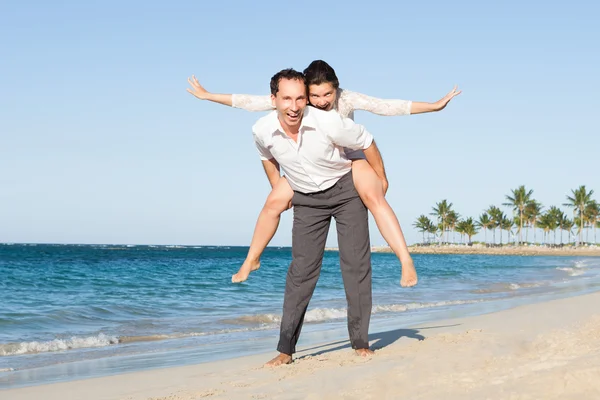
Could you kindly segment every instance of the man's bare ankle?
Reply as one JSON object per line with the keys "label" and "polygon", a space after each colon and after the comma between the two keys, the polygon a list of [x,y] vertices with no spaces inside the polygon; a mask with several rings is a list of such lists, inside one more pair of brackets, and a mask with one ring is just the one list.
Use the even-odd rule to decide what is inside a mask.
{"label": "man's bare ankle", "polygon": [[368,357],[374,355],[374,351],[368,348],[363,348],[361,349],[355,349],[355,353],[359,356],[364,357]]}
{"label": "man's bare ankle", "polygon": [[269,367],[273,367],[283,365],[291,364],[292,362],[292,355],[287,354],[283,353],[278,353],[280,354],[265,364],[265,366]]}

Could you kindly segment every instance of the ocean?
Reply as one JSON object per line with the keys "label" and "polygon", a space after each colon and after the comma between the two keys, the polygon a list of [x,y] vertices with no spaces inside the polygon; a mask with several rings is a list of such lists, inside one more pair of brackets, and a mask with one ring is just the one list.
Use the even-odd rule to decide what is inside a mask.
{"label": "ocean", "polygon": [[[140,370],[198,363],[269,351],[275,355],[287,268],[291,260],[291,248],[267,248],[260,268],[243,284],[232,284],[230,280],[244,259],[248,247],[105,245],[0,244],[0,286],[2,302],[0,309],[0,389],[86,378]],[[496,311],[517,305],[592,292],[600,289],[600,258],[572,257],[463,255],[413,255],[420,281],[416,288],[400,288],[400,264],[393,254],[373,253],[373,309],[371,333],[426,324],[441,319]],[[299,348],[325,341],[347,339],[345,296],[336,252],[326,252],[320,279],[306,316]]]}

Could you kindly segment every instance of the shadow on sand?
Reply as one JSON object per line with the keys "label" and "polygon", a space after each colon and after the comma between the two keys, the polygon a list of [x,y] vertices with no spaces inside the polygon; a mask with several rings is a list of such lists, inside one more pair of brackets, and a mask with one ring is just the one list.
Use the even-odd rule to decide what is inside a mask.
{"label": "shadow on sand", "polygon": [[[426,337],[420,333],[423,330],[434,329],[457,326],[461,324],[453,324],[455,325],[450,325],[426,327],[411,329],[399,329],[370,334],[369,338],[372,350],[380,350],[394,343],[403,337],[420,341],[425,340]],[[301,359],[310,356],[312,357],[332,352],[343,349],[349,349],[351,346],[348,340],[341,341],[330,343],[305,349],[302,350],[303,355],[297,358]]]}

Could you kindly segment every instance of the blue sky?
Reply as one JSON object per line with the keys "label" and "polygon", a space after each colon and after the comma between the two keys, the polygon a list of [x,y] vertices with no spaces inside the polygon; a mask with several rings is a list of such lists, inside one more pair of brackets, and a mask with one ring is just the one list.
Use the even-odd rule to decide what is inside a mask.
{"label": "blue sky", "polygon": [[[524,183],[544,205],[561,205],[571,190],[584,183],[600,196],[598,98],[600,90],[599,6],[597,2],[531,2],[507,1],[498,4],[470,1],[405,3],[393,1],[302,3],[228,1],[212,2],[184,1],[159,2],[123,1],[0,2],[0,242],[122,243],[247,245],[269,188],[252,141],[251,126],[262,115],[199,101],[187,93],[187,77],[194,73],[209,91],[267,94],[270,76],[286,66],[301,70],[314,59],[326,59],[337,71],[342,87],[379,97],[435,102],[456,84],[464,91],[442,113],[400,117],[381,117],[358,111],[355,118],[375,135],[386,165],[390,186],[387,199],[396,211],[410,244],[422,236],[411,226],[419,214],[428,214],[435,203],[447,198],[461,215],[475,217],[491,204],[500,205],[510,190]],[[291,245],[291,212],[286,212],[272,245]],[[372,244],[385,243],[372,222]],[[329,245],[335,244],[335,234],[330,235]]]}

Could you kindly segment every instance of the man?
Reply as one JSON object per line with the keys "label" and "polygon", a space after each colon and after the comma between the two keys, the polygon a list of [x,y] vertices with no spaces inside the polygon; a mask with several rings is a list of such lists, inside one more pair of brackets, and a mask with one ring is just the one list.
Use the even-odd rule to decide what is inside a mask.
{"label": "man", "polygon": [[308,305],[319,276],[327,236],[332,216],[336,219],[341,269],[348,303],[348,328],[351,343],[358,355],[365,356],[372,354],[368,342],[368,330],[372,304],[370,246],[367,210],[357,194],[352,180],[351,161],[346,158],[343,148],[363,149],[367,160],[377,170],[383,170],[380,156],[371,134],[362,127],[332,111],[326,112],[308,106],[304,75],[294,70],[288,69],[278,72],[271,80],[271,97],[276,110],[259,120],[253,127],[254,138],[261,157],[266,174],[272,186],[280,179],[280,166],[294,192],[292,203],[294,211],[292,246],[292,262],[288,270],[278,350],[280,354],[266,364],[271,367],[291,363]]}

